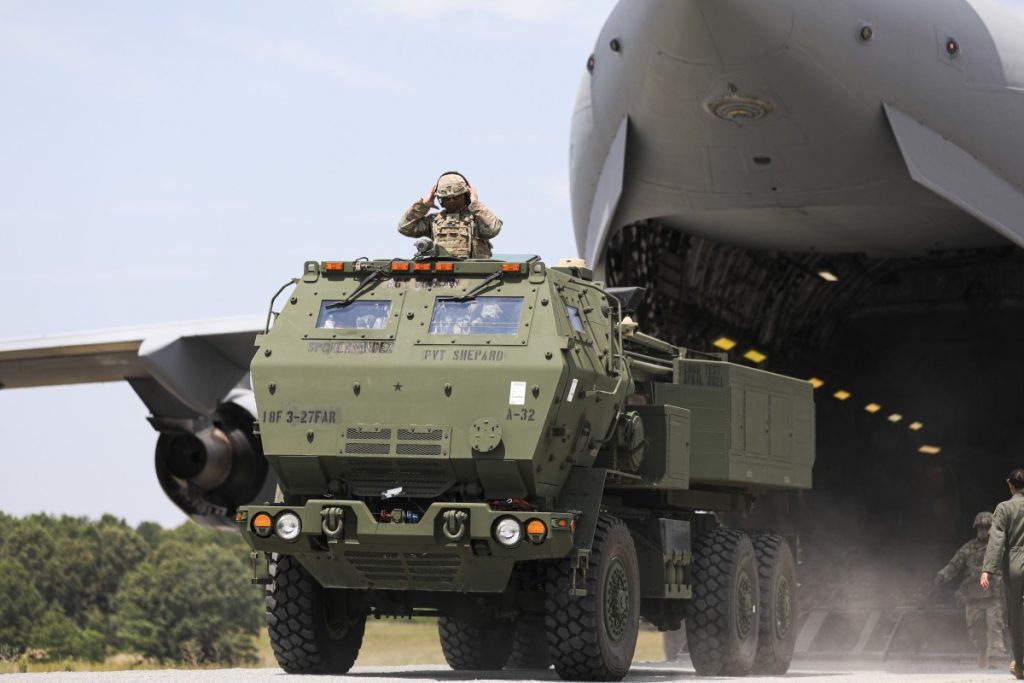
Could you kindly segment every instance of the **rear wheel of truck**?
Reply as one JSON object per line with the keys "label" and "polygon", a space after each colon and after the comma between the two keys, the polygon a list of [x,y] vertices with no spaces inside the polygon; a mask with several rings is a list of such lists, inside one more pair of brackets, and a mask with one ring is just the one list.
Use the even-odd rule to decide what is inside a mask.
{"label": "rear wheel of truck", "polygon": [[753,545],[749,537],[738,530],[720,528],[700,535],[694,544],[692,575],[693,597],[688,605],[685,618],[686,636],[693,665],[699,675],[746,675],[751,671],[757,654],[759,623],[756,611],[759,599],[758,564]]}
{"label": "rear wheel of truck", "polygon": [[521,616],[515,621],[512,649],[511,655],[505,668],[520,670],[547,670],[551,665],[551,660],[547,645],[545,621],[543,616],[530,616]]}
{"label": "rear wheel of truck", "polygon": [[438,617],[438,629],[442,651],[447,662],[452,669],[462,671],[500,670],[507,664],[512,651],[512,642],[514,631],[514,622],[483,617],[468,618],[442,615]]}
{"label": "rear wheel of truck", "polygon": [[569,559],[557,562],[550,567],[545,598],[547,642],[553,664],[560,677],[567,680],[619,680],[629,671],[637,640],[641,600],[638,563],[632,538],[626,525],[615,517],[603,515],[599,519],[586,571],[586,580],[578,587],[586,588],[586,595],[581,597],[570,596],[573,570]]}
{"label": "rear wheel of truck", "polygon": [[786,673],[792,660],[796,637],[796,622],[798,615],[796,591],[795,564],[790,547],[782,536],[765,534],[755,536],[753,541],[759,569],[760,600],[759,605],[759,635],[757,653],[753,669],[755,674],[780,675]]}
{"label": "rear wheel of truck", "polygon": [[294,557],[273,554],[270,563],[271,584],[267,587],[266,600],[268,630],[273,652],[279,664],[288,674],[342,674],[349,671],[356,659],[362,643],[367,612],[355,591],[339,589],[326,590]]}

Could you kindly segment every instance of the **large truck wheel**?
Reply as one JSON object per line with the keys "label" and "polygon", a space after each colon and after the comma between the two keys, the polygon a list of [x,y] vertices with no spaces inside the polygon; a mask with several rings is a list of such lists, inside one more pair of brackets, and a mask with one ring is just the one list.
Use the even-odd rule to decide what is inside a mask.
{"label": "large truck wheel", "polygon": [[545,605],[548,648],[555,668],[560,677],[567,680],[620,680],[629,671],[637,640],[641,600],[638,563],[633,541],[626,525],[615,517],[603,515],[599,518],[590,556],[584,584],[586,596],[574,597],[570,595],[572,571],[569,559],[552,564],[547,582]]}
{"label": "large truck wheel", "polygon": [[543,616],[534,616],[522,616],[515,622],[511,655],[505,668],[521,670],[547,670],[551,665],[551,660],[547,644],[545,623]]}
{"label": "large truck wheel", "polygon": [[363,639],[367,612],[355,592],[341,589],[325,590],[315,578],[293,557],[273,554],[270,563],[271,582],[266,593],[267,622],[272,649],[279,664],[288,674],[344,674],[352,667],[358,655]]}
{"label": "large truck wheel", "polygon": [[438,629],[442,651],[449,666],[454,670],[465,671],[500,670],[506,665],[512,651],[512,641],[514,625],[511,621],[502,621],[478,617],[470,619],[451,616],[439,616],[438,621]]}
{"label": "large truck wheel", "polygon": [[735,529],[720,528],[698,536],[694,546],[692,574],[693,596],[687,607],[685,619],[686,635],[692,662],[699,676],[745,675],[751,671],[757,652],[759,623],[756,611],[759,600],[758,565],[753,545],[747,535]]}
{"label": "large truck wheel", "polygon": [[760,600],[759,605],[759,635],[757,653],[753,669],[754,674],[781,675],[788,671],[793,655],[796,637],[796,625],[798,614],[796,589],[795,564],[790,547],[782,536],[765,534],[755,536],[753,541],[759,569]]}

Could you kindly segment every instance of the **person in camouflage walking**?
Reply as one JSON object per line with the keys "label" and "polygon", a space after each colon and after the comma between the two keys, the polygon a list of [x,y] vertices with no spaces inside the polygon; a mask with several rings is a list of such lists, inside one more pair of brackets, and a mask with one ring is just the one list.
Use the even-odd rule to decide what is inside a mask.
{"label": "person in camouflage walking", "polygon": [[[476,191],[462,174],[452,171],[445,173],[423,198],[415,202],[405,213],[400,221],[398,229],[401,234],[411,237],[431,237],[436,245],[445,249],[449,255],[460,258],[491,258],[490,239],[498,235],[503,223],[478,199]],[[440,202],[443,210],[429,214],[436,197]]]}
{"label": "person in camouflage walking", "polygon": [[1013,659],[1010,665],[1010,671],[1018,680],[1024,680],[1024,612],[1024,469],[1019,468],[1012,471],[1007,479],[1011,498],[998,504],[993,514],[993,523],[983,563],[979,584],[983,590],[990,591],[994,576],[1001,573],[1007,605],[1006,609]]}
{"label": "person in camouflage walking", "polygon": [[1001,584],[999,574],[992,577],[993,589],[987,591],[982,589],[979,582],[993,518],[992,513],[986,511],[976,514],[973,527],[977,536],[958,549],[949,562],[935,577],[936,585],[949,582],[962,573],[964,577],[955,594],[957,600],[965,605],[965,615],[970,637],[979,654],[978,663],[980,667],[996,668],[997,662],[1006,656],[1003,638],[1004,625]]}

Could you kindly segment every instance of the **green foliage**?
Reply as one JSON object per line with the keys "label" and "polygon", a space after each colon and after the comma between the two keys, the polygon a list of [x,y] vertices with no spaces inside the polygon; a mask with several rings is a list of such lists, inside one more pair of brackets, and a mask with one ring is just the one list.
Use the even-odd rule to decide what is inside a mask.
{"label": "green foliage", "polygon": [[0,559],[0,646],[4,651],[19,652],[30,645],[29,634],[33,624],[43,613],[46,607],[45,603],[33,584],[31,576],[21,563],[11,558]]}
{"label": "green foliage", "polygon": [[35,515],[19,522],[0,551],[0,557],[9,556],[19,561],[32,575],[34,585],[47,603],[57,602],[66,615],[79,621],[93,607],[110,613],[110,601],[123,575],[143,560],[149,548],[144,539],[124,523],[108,515],[96,524],[83,518],[63,517],[56,519],[43,515]]}
{"label": "green foliage", "polygon": [[32,646],[45,651],[47,660],[51,661],[71,658],[97,662],[103,661],[106,654],[106,638],[101,632],[88,628],[81,628],[65,615],[59,604],[53,604],[34,624],[30,637]]}
{"label": "green foliage", "polygon": [[119,519],[107,514],[97,522],[82,518],[35,515],[20,519],[0,514],[0,651],[7,653],[33,653],[34,659],[102,661],[107,653],[128,647],[148,657],[192,663],[241,663],[253,656],[252,640],[261,620],[260,594],[248,584],[247,547],[238,535],[208,530],[189,522],[169,531],[151,522],[132,529]]}
{"label": "green foliage", "polygon": [[[249,661],[254,657],[252,638],[259,628],[260,614],[258,595],[250,585],[243,553],[216,545],[187,542],[176,537],[162,543],[147,559],[125,577],[116,598],[115,624],[119,640],[126,646],[146,656],[164,660],[181,660],[193,662],[221,662],[234,664]],[[176,533],[171,536],[194,537],[192,531]]]}

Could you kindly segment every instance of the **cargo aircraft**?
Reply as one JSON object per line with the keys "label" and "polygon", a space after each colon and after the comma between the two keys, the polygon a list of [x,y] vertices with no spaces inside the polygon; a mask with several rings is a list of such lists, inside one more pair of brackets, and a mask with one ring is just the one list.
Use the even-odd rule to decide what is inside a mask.
{"label": "cargo aircraft", "polygon": [[[582,79],[572,121],[570,160],[572,210],[578,249],[604,281],[647,287],[639,318],[644,330],[694,348],[718,347],[732,359],[804,376],[818,387],[819,453],[815,492],[807,499],[778,501],[823,516],[843,511],[908,533],[959,534],[975,511],[1001,497],[1000,479],[1024,447],[1019,410],[1024,401],[1024,365],[1018,345],[1024,331],[1024,3],[1001,0],[622,0],[607,19],[590,55],[581,55]],[[5,388],[126,380],[148,407],[157,437],[155,469],[169,498],[196,522],[230,528],[236,506],[271,497],[275,483],[252,432],[255,409],[247,373],[255,334],[267,326],[264,318],[244,318],[83,335],[0,342],[0,384]]]}

